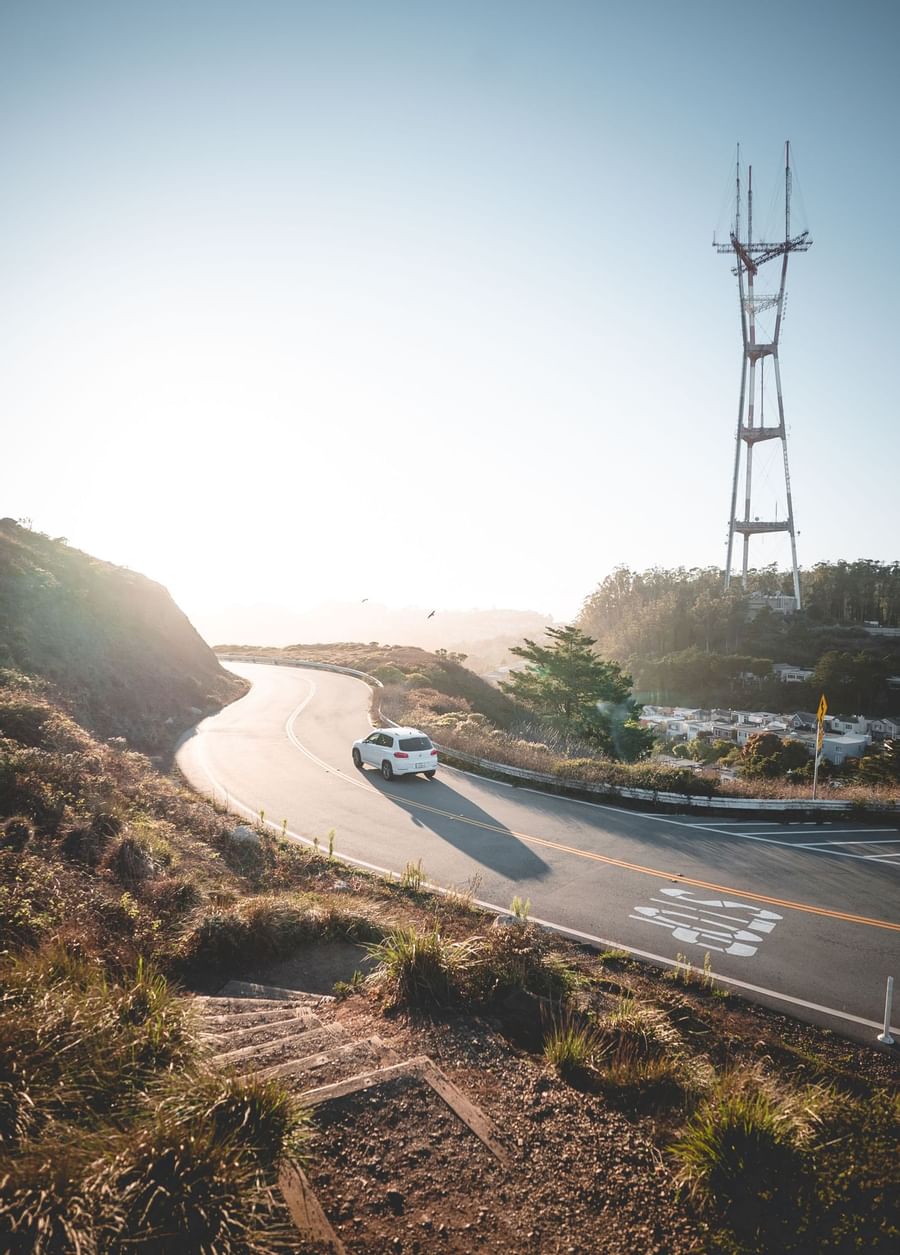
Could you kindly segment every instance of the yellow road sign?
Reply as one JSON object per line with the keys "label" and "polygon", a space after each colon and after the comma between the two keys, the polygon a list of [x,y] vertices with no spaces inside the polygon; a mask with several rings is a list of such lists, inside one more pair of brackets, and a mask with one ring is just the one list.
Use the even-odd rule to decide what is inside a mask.
{"label": "yellow road sign", "polygon": [[820,723],[824,718],[828,709],[828,705],[824,694],[822,693],[817,711],[817,718]]}

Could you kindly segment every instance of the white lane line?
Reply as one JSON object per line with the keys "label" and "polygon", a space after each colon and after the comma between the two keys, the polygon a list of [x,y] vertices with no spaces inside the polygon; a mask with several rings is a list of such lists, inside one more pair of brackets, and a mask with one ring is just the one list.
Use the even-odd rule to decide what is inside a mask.
{"label": "white lane line", "polygon": [[[775,1001],[805,1008],[847,1022],[875,1029],[883,1029],[883,1020],[875,1021],[761,986],[752,984],[711,971],[709,976],[720,983],[770,998]],[[544,919],[532,916],[533,922],[552,931],[603,949],[616,949],[665,967],[676,969],[682,966],[681,961],[633,947],[625,943],[605,938]],[[259,811],[248,806],[229,793],[213,775],[201,753],[203,771],[215,791],[221,788],[231,806],[260,823]],[[346,863],[372,871],[389,878],[399,875],[395,870],[335,851],[335,857]],[[475,905],[494,913],[509,916],[513,914],[508,908],[485,900],[473,899]],[[316,842],[289,829],[284,834],[302,844],[316,848]],[[429,883],[425,888],[444,895],[458,891]],[[263,824],[277,834],[283,833],[282,826],[266,818]],[[309,696],[293,714],[297,715],[314,694]],[[900,1028],[891,1025],[891,1033],[900,1037]],[[315,757],[304,749],[307,756],[316,761]]]}
{"label": "white lane line", "polygon": [[[699,819],[695,821],[698,827],[703,827],[713,825],[722,827],[727,826],[739,826],[743,827],[754,826],[780,828],[810,826],[814,825],[817,821],[769,821],[745,819],[725,820],[707,820]],[[830,826],[834,821],[824,821],[821,826]]]}
{"label": "white lane line", "polygon": [[[832,828],[828,830],[830,834],[860,834],[895,833],[894,840],[900,839],[900,830],[888,827],[868,827],[864,828]],[[852,842],[831,842],[827,844],[855,844]],[[820,841],[815,844],[822,844]]]}
{"label": "white lane line", "polygon": [[815,842],[809,843],[797,843],[797,848],[807,848],[807,846],[864,846],[882,844],[896,844],[900,843],[900,833],[898,836],[889,838],[877,838],[872,840],[856,841]]}
{"label": "white lane line", "polygon": [[662,816],[642,815],[643,818],[654,819],[658,822],[690,829],[696,831],[711,832],[737,839],[772,844],[797,850],[810,854],[828,857],[841,857],[855,859],[863,859],[869,856],[857,855],[839,850],[835,850],[789,841],[778,840],[774,836],[748,833],[736,833],[722,828],[698,825],[694,823]]}
{"label": "white lane line", "polygon": [[[789,841],[779,841],[767,835],[757,835],[746,833],[736,833],[725,830],[655,815],[639,815],[639,817],[703,831],[716,832],[733,838],[775,844],[802,851],[809,854],[865,860],[871,857],[849,853],[837,850],[819,849]],[[306,699],[293,710],[286,720],[285,731],[288,738],[304,755],[327,772],[338,776],[352,786],[371,792],[369,786],[338,768],[334,767],[314,754],[299,740],[293,730],[293,724],[315,693],[315,685]],[[600,809],[612,811],[618,815],[629,814],[618,808],[592,802],[585,802],[579,799],[562,799]],[[545,791],[522,788],[518,792],[528,792],[544,798],[549,797]],[[414,806],[416,802],[406,799],[392,799]],[[887,866],[900,866],[900,864],[886,863]],[[468,776],[472,773],[457,772]],[[484,777],[474,777],[480,781]]]}

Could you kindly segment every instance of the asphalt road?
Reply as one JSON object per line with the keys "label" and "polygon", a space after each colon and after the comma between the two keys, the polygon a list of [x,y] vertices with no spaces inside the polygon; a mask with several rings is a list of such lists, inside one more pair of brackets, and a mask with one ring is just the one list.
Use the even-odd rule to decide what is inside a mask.
{"label": "asphalt road", "polygon": [[874,1042],[883,1017],[886,977],[900,977],[900,831],[896,824],[869,825],[857,819],[808,824],[644,813],[547,795],[441,767],[433,782],[419,776],[385,782],[375,770],[355,771],[350,759],[351,742],[369,730],[369,688],[360,680],[325,672],[249,664],[229,664],[254,684],[247,696],[200,724],[178,750],[178,764],[191,784],[248,815],[259,815],[298,838],[326,844],[333,829],[335,853],[375,868],[397,872],[421,859],[428,881],[446,887],[474,887],[477,900],[507,909],[515,895],[532,900],[532,918],[599,944],[630,949],[639,956],[671,965],[680,955],[699,968],[708,953],[715,976],[757,1001],[855,1038]]}

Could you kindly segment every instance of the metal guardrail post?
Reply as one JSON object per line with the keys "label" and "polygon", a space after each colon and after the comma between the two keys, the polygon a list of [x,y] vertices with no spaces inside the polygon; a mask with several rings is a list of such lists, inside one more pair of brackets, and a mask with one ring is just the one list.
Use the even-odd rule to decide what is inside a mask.
{"label": "metal guardrail post", "polygon": [[893,995],[893,986],[894,980],[893,976],[889,976],[887,980],[883,1032],[877,1036],[877,1040],[881,1043],[887,1045],[894,1045],[894,1039],[891,1035],[890,1030],[890,1024]]}

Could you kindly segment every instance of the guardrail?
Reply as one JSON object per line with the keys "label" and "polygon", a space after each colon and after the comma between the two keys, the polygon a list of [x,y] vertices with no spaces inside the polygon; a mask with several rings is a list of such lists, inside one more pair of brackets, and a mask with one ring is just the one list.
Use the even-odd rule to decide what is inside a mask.
{"label": "guardrail", "polygon": [[[440,753],[467,766],[476,767],[493,775],[552,787],[557,793],[588,794],[690,809],[819,814],[843,813],[859,808],[858,804],[844,799],[762,799],[633,788],[604,783],[569,780],[557,775],[537,772],[481,758],[434,742]],[[385,687],[378,678],[358,670],[312,660],[274,658],[270,655],[232,654],[217,654],[221,661],[254,662],[280,666],[290,666],[334,672],[359,678],[378,688]],[[900,803],[878,803],[871,811],[896,814],[900,811]],[[383,715],[384,722],[397,727],[394,721]]]}

